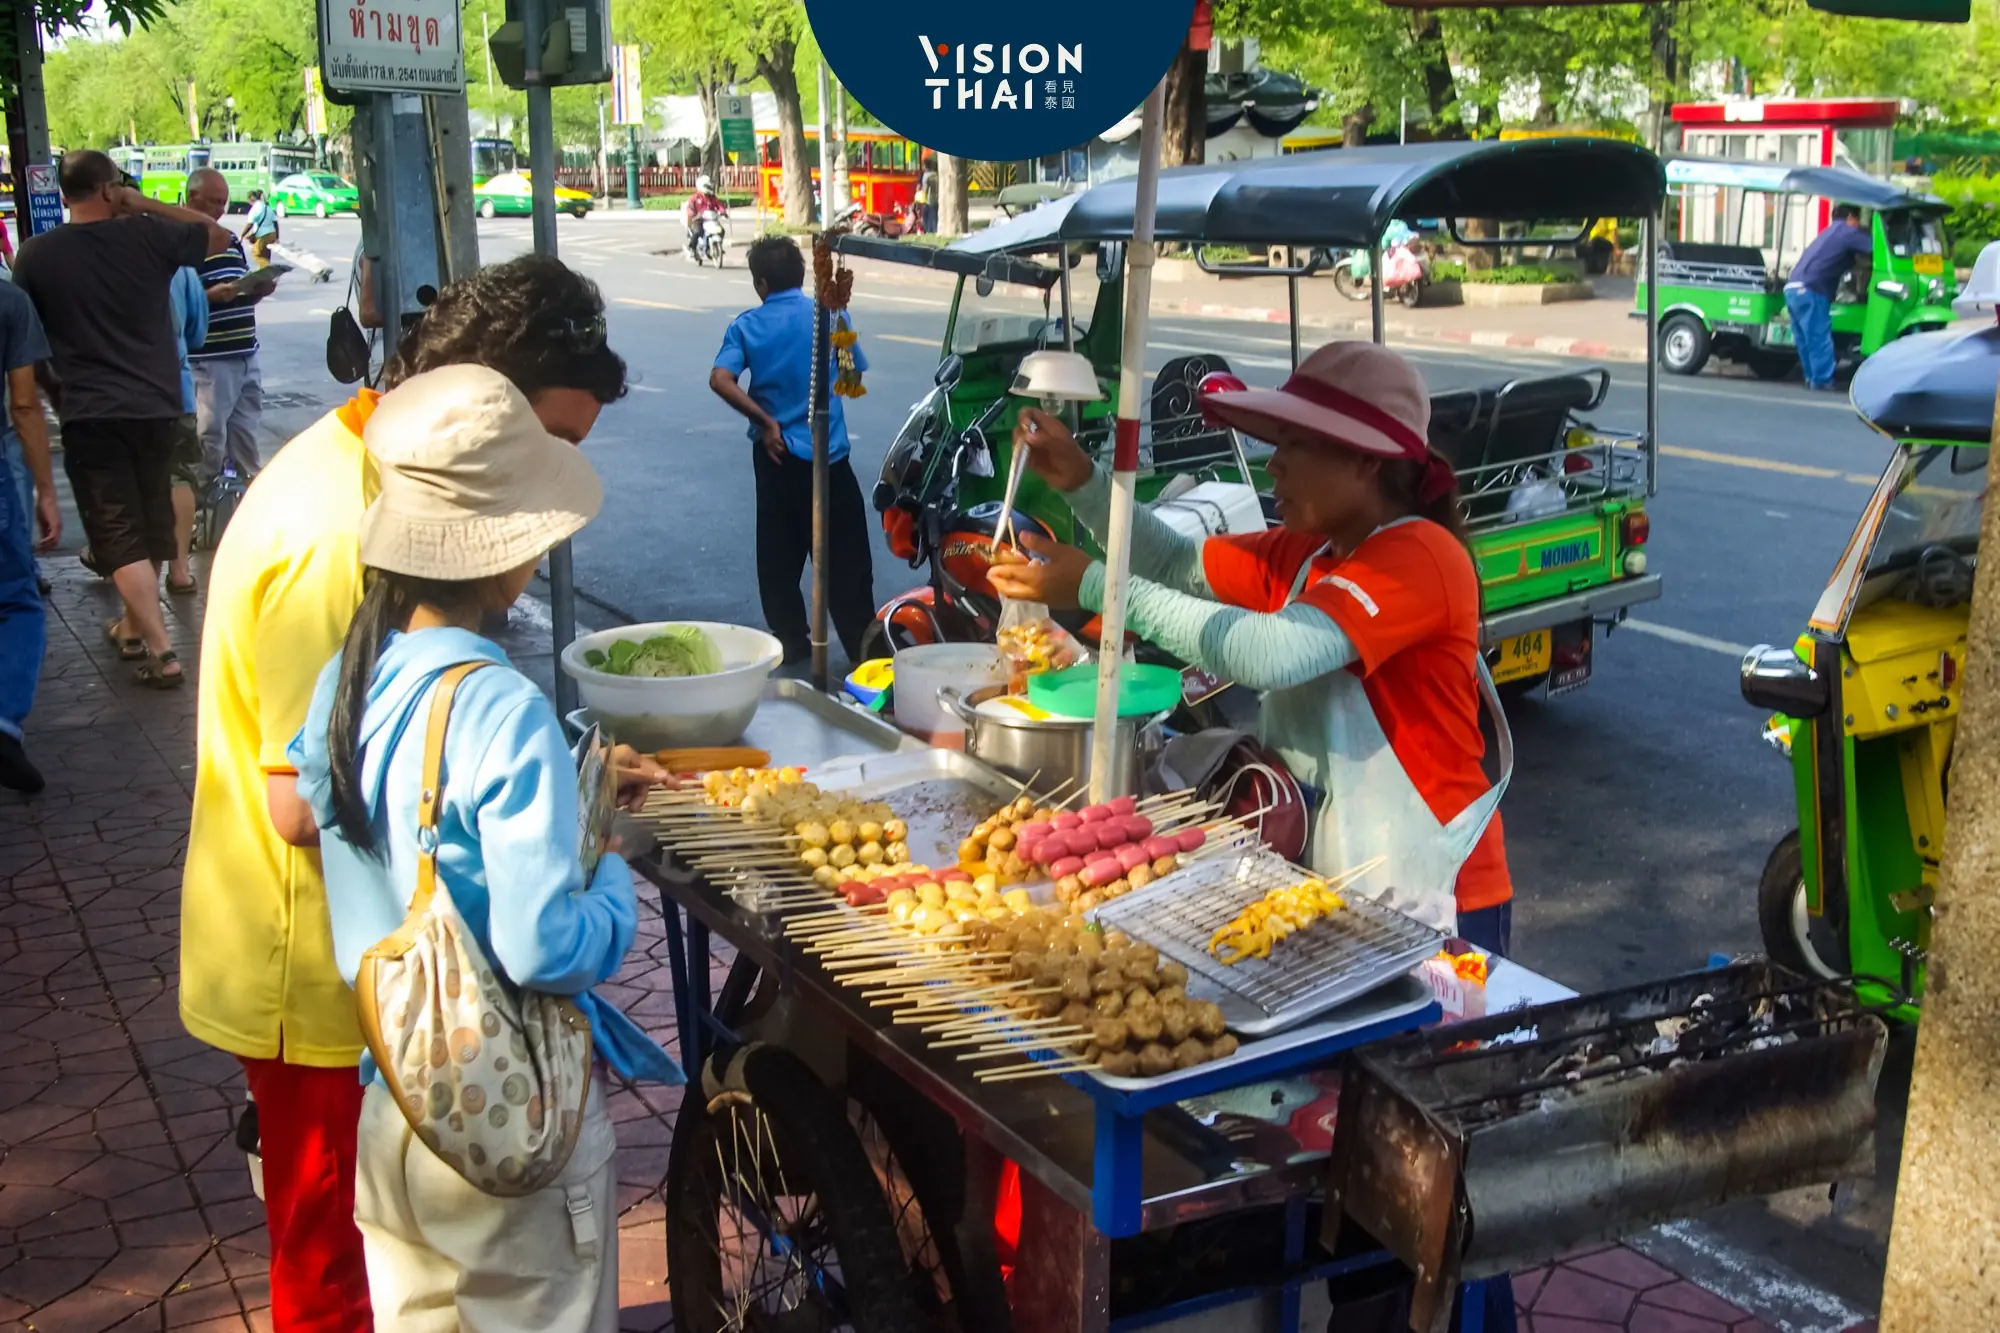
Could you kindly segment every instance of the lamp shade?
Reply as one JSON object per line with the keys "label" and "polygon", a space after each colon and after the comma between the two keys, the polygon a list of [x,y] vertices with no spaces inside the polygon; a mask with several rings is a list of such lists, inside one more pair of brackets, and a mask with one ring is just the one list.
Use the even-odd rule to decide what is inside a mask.
{"label": "lamp shade", "polygon": [[1104,400],[1105,395],[1090,360],[1080,353],[1058,350],[1044,350],[1029,353],[1021,363],[1010,390],[1013,395],[1064,402],[1092,402]]}

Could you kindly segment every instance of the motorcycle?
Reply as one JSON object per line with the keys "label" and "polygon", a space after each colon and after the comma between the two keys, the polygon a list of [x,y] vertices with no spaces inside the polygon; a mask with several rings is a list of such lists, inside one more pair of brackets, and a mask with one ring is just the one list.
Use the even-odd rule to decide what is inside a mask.
{"label": "motorcycle", "polygon": [[727,246],[726,230],[721,215],[714,212],[708,212],[701,215],[697,223],[698,231],[694,241],[693,254],[699,266],[712,265],[719,268],[724,266]]}
{"label": "motorcycle", "polygon": [[[1384,294],[1407,307],[1418,306],[1431,281],[1431,265],[1428,256],[1414,243],[1406,243],[1385,251],[1383,264],[1385,276]],[[1341,295],[1358,302],[1370,300],[1374,281],[1368,251],[1355,250],[1340,258],[1332,267],[1334,285]]]}
{"label": "motorcycle", "polygon": [[900,205],[892,213],[880,214],[865,211],[857,204],[849,204],[834,221],[835,226],[845,226],[856,234],[891,239],[896,239],[922,234],[924,230],[920,214],[913,204]]}

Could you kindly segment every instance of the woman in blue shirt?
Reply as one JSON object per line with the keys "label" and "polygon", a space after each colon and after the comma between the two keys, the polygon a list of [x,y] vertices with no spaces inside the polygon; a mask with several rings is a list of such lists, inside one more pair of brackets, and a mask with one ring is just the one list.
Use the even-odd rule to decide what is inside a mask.
{"label": "woman in blue shirt", "polygon": [[[616,973],[634,937],[637,909],[631,873],[613,849],[605,852],[587,883],[579,853],[577,775],[554,710],[539,688],[477,631],[484,615],[513,605],[544,553],[582,528],[601,506],[601,485],[580,451],[546,433],[523,395],[495,370],[464,364],[417,375],[383,398],[367,422],[363,439],[380,472],[380,492],[363,514],[359,553],[370,580],[341,652],[321,673],[304,728],[289,750],[321,841],[337,966],[351,985],[364,952],[397,930],[416,884],[417,818],[430,700],[440,677],[463,663],[488,664],[463,678],[443,742],[443,795],[437,811],[437,877],[489,961],[512,986],[575,997],[591,1025],[599,1060],[626,1077],[680,1083],[680,1069],[638,1026],[589,990]],[[365,1061],[355,1200],[378,1328],[435,1327],[442,1311],[456,1311],[450,1326],[616,1333],[618,1312],[614,1143],[600,1078],[593,1079],[575,1152],[554,1184],[522,1198],[497,1198],[472,1187],[418,1138],[371,1063]]]}

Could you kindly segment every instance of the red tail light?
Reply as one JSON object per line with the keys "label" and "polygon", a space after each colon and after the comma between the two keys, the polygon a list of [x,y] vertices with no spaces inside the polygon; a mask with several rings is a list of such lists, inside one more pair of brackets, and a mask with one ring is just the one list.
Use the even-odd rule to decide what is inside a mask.
{"label": "red tail light", "polygon": [[1650,536],[1650,519],[1644,511],[1634,511],[1626,514],[1622,521],[1622,536],[1624,545],[1628,547],[1644,545]]}
{"label": "red tail light", "polygon": [[1570,475],[1591,470],[1594,465],[1592,459],[1585,454],[1572,452],[1565,457],[1563,465],[1565,474]]}
{"label": "red tail light", "polygon": [[1575,668],[1582,665],[1590,660],[1592,644],[1589,638],[1568,642],[1559,642],[1553,645],[1551,651],[1551,667],[1557,669]]}

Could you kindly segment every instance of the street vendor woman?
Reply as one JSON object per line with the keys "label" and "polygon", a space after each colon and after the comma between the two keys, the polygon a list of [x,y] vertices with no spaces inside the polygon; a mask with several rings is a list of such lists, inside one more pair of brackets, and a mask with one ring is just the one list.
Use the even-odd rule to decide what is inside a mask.
{"label": "street vendor woman", "polygon": [[[1337,341],[1312,353],[1281,388],[1205,394],[1205,417],[1275,446],[1268,469],[1283,526],[1263,533],[1192,540],[1143,509],[1135,513],[1126,617],[1132,630],[1175,656],[1264,694],[1258,730],[1301,780],[1323,792],[1308,857],[1319,873],[1335,873],[1380,855],[1387,859],[1363,884],[1417,916],[1456,931],[1479,946],[1504,955],[1509,942],[1512,894],[1497,809],[1511,763],[1511,743],[1480,654],[1480,585],[1465,542],[1453,469],[1427,443],[1430,397],[1417,371],[1395,352],[1369,343]],[[1066,494],[1076,516],[1100,537],[1108,527],[1111,487],[1058,418],[1026,408],[1013,437],[1039,476]],[[1036,561],[996,564],[990,578],[1003,597],[1101,611],[1106,567],[1079,550],[1029,535],[1022,541]],[[1495,715],[1503,771],[1496,786],[1483,770],[1482,696]]]}

